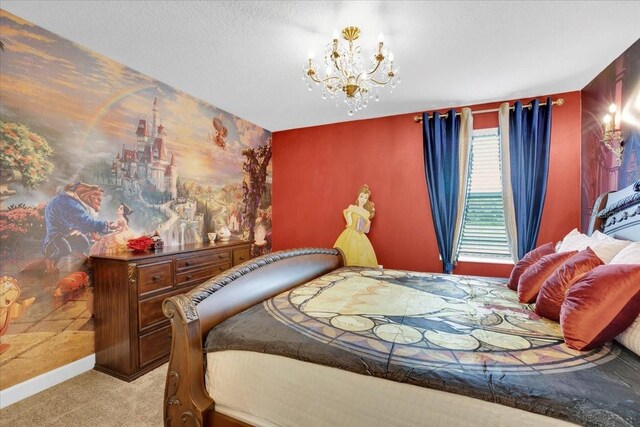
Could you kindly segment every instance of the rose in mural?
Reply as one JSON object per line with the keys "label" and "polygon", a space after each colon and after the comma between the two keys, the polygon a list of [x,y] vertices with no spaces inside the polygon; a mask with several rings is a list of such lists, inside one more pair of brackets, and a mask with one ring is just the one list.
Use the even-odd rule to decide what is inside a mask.
{"label": "rose in mural", "polygon": [[0,256],[19,255],[20,243],[21,239],[41,239],[44,234],[44,212],[45,204],[40,204],[34,207],[30,207],[23,204],[12,205],[6,210],[0,211],[0,244],[1,242]]}
{"label": "rose in mural", "polygon": [[2,147],[0,151],[0,201],[15,194],[15,191],[9,190],[7,184],[14,182],[19,182],[26,188],[33,189],[43,182],[53,170],[53,165],[50,160],[54,151],[43,137],[29,130],[26,126],[17,123],[5,122],[0,119],[0,140]]}

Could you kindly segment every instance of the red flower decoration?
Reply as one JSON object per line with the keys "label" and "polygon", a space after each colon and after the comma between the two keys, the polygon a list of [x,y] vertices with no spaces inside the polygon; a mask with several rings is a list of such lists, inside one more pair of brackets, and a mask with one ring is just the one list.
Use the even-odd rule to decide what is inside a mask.
{"label": "red flower decoration", "polygon": [[147,236],[143,236],[138,238],[132,239],[127,241],[127,247],[135,252],[143,252],[153,248],[154,244],[154,240]]}

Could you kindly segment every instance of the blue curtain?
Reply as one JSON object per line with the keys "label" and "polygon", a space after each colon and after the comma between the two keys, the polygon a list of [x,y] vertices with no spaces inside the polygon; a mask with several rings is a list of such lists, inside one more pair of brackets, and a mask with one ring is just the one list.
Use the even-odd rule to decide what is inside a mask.
{"label": "blue curtain", "polygon": [[632,184],[637,180],[640,179],[640,129],[632,128],[627,138],[624,148],[622,162],[619,172],[619,182],[618,189],[622,189]]}
{"label": "blue curtain", "polygon": [[423,149],[426,179],[429,193],[431,209],[439,251],[443,264],[443,273],[451,273],[453,269],[452,251],[457,214],[458,192],[458,157],[460,117],[456,115],[455,110],[450,110],[446,118],[442,118],[439,113],[434,113],[431,119],[427,113],[423,113]]}
{"label": "blue curtain", "polygon": [[540,106],[538,100],[532,101],[531,108],[523,108],[522,103],[516,102],[509,118],[511,181],[512,185],[517,229],[518,253],[519,260],[527,253],[535,248],[541,220],[546,192],[549,161],[551,126],[551,115],[552,101],[548,97],[545,106]]}

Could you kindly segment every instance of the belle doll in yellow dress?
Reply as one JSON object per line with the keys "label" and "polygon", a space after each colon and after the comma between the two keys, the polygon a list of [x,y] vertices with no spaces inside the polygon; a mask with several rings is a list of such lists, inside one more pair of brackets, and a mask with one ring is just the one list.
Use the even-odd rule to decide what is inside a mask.
{"label": "belle doll in yellow dress", "polygon": [[346,227],[335,243],[334,247],[341,249],[346,256],[346,266],[360,266],[377,268],[378,264],[374,250],[369,240],[365,234],[369,232],[371,221],[375,214],[374,203],[369,200],[371,192],[367,185],[363,185],[359,191],[355,205],[349,205],[343,212],[346,222]]}

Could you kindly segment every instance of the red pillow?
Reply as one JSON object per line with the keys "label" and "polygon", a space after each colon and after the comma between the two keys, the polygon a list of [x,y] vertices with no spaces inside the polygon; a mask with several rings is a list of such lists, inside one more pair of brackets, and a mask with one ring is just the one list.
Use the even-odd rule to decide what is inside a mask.
{"label": "red pillow", "polygon": [[570,251],[572,252],[553,253],[549,255],[545,255],[527,269],[520,278],[517,290],[519,301],[523,303],[533,303],[535,300],[542,285],[555,271],[562,264],[569,258],[576,254],[578,251]]}
{"label": "red pillow", "polygon": [[537,297],[535,310],[538,315],[559,322],[561,305],[565,298],[566,291],[585,274],[597,266],[604,264],[602,260],[598,257],[590,247],[573,256],[564,262],[543,284]]}
{"label": "red pillow", "polygon": [[555,252],[554,244],[550,242],[540,246],[529,252],[520,260],[516,264],[513,269],[508,283],[508,287],[513,290],[517,290],[520,277],[528,268],[543,256],[551,254]]}
{"label": "red pillow", "polygon": [[596,267],[586,274],[568,289],[565,300],[561,306],[560,322],[565,341],[568,346],[577,350],[587,350],[600,346],[617,336],[633,323],[640,313],[640,264],[610,264]]}

